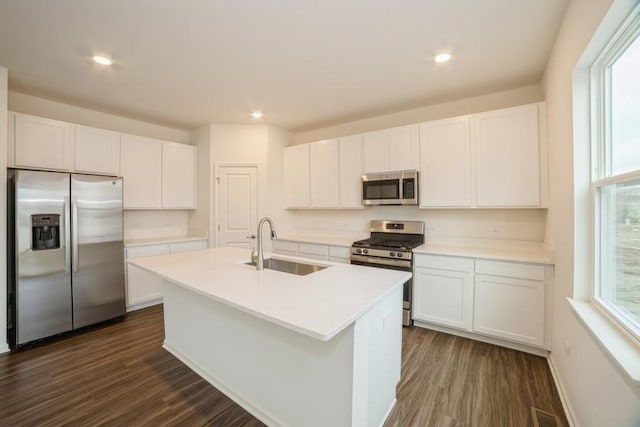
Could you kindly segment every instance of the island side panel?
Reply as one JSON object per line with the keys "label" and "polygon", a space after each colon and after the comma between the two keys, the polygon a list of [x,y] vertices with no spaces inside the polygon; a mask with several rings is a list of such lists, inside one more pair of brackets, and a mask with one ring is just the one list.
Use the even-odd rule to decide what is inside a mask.
{"label": "island side panel", "polygon": [[356,321],[355,328],[354,351],[354,377],[353,426],[382,426],[392,409],[396,401],[396,386],[400,380],[401,372],[402,324],[402,286],[397,286],[394,290],[383,298],[368,312]]}
{"label": "island side panel", "polygon": [[210,299],[171,282],[164,281],[165,348],[202,377],[268,425],[299,426],[352,426],[352,413],[354,369],[354,324],[351,325],[327,342],[320,341],[270,323]]}

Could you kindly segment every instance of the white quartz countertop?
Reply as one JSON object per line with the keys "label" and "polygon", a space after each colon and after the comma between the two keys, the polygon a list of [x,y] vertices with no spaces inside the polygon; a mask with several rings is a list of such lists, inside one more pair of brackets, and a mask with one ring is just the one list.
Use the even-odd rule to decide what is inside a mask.
{"label": "white quartz countertop", "polygon": [[[257,271],[255,267],[243,264],[249,260],[250,251],[240,248],[225,247],[198,251],[133,259],[128,262],[202,295],[263,319],[319,340],[328,341],[370,309],[397,286],[401,285],[411,277],[412,273],[277,255],[273,257],[330,267],[305,276],[301,276],[272,270]],[[265,253],[265,258],[272,256]]]}
{"label": "white quartz countertop", "polygon": [[550,264],[554,264],[554,252],[547,246],[539,242],[505,241],[482,239],[450,239],[452,240],[433,241],[429,241],[413,250],[417,254],[426,254],[468,257],[484,259],[524,262],[531,263]]}
{"label": "white quartz countertop", "polygon": [[141,246],[157,244],[170,243],[192,241],[203,240],[207,240],[207,237],[203,236],[196,236],[190,235],[186,236],[182,235],[183,236],[171,236],[159,237],[136,239],[130,239],[124,240],[124,246],[127,247]]}

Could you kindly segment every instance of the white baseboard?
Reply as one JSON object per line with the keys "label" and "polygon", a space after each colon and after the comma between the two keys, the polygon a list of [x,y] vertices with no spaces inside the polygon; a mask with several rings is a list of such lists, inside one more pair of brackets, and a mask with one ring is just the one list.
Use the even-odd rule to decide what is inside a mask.
{"label": "white baseboard", "polygon": [[552,355],[550,355],[547,358],[548,364],[555,384],[567,419],[570,427],[580,427],[576,417],[567,394],[564,386],[560,379],[560,376],[554,363]]}
{"label": "white baseboard", "polygon": [[10,351],[10,349],[7,343],[3,343],[1,344],[0,345],[0,354],[6,353]]}
{"label": "white baseboard", "polygon": [[414,326],[437,331],[470,339],[504,347],[532,354],[543,357],[548,357],[549,353],[548,349],[534,347],[524,344],[517,343],[476,333],[469,332],[447,327],[424,322],[418,320],[414,320]]}
{"label": "white baseboard", "polygon": [[146,298],[143,300],[138,300],[126,306],[126,312],[130,312],[138,310],[163,303],[163,299],[161,295],[157,297],[150,298]]}

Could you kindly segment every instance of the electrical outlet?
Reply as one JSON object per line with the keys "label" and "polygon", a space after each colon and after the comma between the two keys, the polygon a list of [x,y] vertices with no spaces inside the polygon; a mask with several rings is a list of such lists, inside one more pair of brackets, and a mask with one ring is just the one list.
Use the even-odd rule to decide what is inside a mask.
{"label": "electrical outlet", "polygon": [[567,356],[568,357],[570,357],[571,347],[569,342],[567,341],[569,340],[565,340],[564,343],[564,349]]}
{"label": "electrical outlet", "polygon": [[437,233],[438,229],[436,226],[428,226],[427,228],[427,232],[430,233]]}
{"label": "electrical outlet", "polygon": [[492,227],[492,232],[495,236],[495,234],[500,234],[500,228],[496,227]]}

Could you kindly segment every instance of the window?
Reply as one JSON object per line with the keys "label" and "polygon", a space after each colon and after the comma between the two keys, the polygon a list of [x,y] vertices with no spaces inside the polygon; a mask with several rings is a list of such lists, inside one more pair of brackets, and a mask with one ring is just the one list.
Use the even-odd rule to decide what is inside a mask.
{"label": "window", "polygon": [[640,338],[640,15],[637,10],[614,36],[597,59],[591,69],[592,81],[592,198],[594,217],[594,283],[593,300],[639,340]]}

